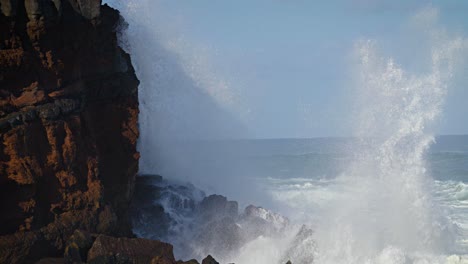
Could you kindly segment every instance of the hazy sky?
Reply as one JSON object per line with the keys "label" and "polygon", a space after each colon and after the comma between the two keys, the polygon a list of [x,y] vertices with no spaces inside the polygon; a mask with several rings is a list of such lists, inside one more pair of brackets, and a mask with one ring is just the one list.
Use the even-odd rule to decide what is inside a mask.
{"label": "hazy sky", "polygon": [[[412,17],[423,9],[431,8],[438,11],[438,21],[434,26],[442,28],[455,35],[468,36],[468,1],[457,0],[421,1],[384,1],[378,0],[330,1],[282,0],[227,1],[201,0],[194,1],[170,0],[159,2],[158,10],[154,15],[159,17],[168,35],[191,45],[192,52],[203,57],[213,74],[225,83],[232,102],[227,108],[243,122],[248,130],[249,136],[258,138],[291,137],[346,136],[351,134],[350,127],[351,98],[353,93],[352,75],[353,67],[351,56],[356,41],[363,39],[375,39],[385,55],[393,57],[397,63],[410,72],[418,70],[427,58],[425,39],[419,29],[411,27]],[[468,77],[458,74],[450,88],[444,113],[437,134],[468,134]],[[467,66],[462,64],[460,72],[467,72]]]}

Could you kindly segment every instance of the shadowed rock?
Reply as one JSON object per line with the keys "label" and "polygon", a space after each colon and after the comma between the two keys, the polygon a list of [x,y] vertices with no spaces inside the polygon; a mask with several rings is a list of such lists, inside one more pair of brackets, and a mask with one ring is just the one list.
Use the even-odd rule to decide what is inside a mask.
{"label": "shadowed rock", "polygon": [[0,213],[0,263],[33,263],[43,258],[61,256],[68,245],[72,255],[76,255],[73,246],[68,244],[69,238],[76,229],[119,236],[128,236],[132,234],[127,212],[133,191],[139,156],[135,146],[138,136],[138,82],[128,55],[118,45],[115,29],[120,22],[119,13],[98,0],[0,0]]}
{"label": "shadowed rock", "polygon": [[202,264],[220,264],[210,255],[208,255],[204,260],[203,258]]}
{"label": "shadowed rock", "polygon": [[103,235],[99,235],[96,239],[92,247],[88,253],[88,263],[159,263],[157,264],[175,263],[175,261],[172,250],[172,245],[158,241],[153,240],[129,238],[116,238]]}

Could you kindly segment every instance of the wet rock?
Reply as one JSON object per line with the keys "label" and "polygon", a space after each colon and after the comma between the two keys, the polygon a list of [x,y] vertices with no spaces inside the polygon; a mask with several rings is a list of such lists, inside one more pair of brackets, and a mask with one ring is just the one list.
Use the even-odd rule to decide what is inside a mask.
{"label": "wet rock", "polygon": [[243,242],[242,231],[240,227],[233,218],[227,217],[215,219],[208,222],[200,226],[197,234],[194,239],[194,240],[201,252],[215,252],[221,255],[227,254],[237,249],[241,246]]}
{"label": "wet rock", "polygon": [[218,262],[210,255],[208,255],[204,260],[203,258],[202,264],[219,264],[219,262]]}
{"label": "wet rock", "polygon": [[315,256],[317,253],[317,246],[313,236],[314,233],[312,229],[304,225],[303,225],[298,232],[286,251],[286,255],[282,258],[285,260],[291,260],[297,264],[306,264],[313,263]]}
{"label": "wet rock", "polygon": [[273,226],[275,229],[280,230],[284,229],[289,223],[289,220],[285,217],[277,213],[275,213],[267,209],[261,207],[253,206],[255,205],[250,205],[245,208],[242,218],[247,219],[254,219],[263,220],[267,223]]}
{"label": "wet rock", "polygon": [[260,207],[250,205],[245,208],[244,212],[239,218],[239,222],[243,227],[243,232],[247,239],[254,239],[261,235],[265,235],[269,236],[273,235],[278,234],[284,230],[289,224],[289,220],[281,215]]}
{"label": "wet rock", "polygon": [[134,228],[141,235],[145,234],[145,237],[153,239],[164,238],[168,234],[170,226],[172,220],[165,210],[163,206],[157,202],[160,198],[162,189],[158,184],[162,182],[162,176],[144,175],[136,178],[135,190],[137,190],[134,195],[132,200],[130,214],[132,217],[132,224]]}
{"label": "wet rock", "polygon": [[228,201],[226,197],[219,195],[210,195],[202,200],[198,207],[198,210],[201,217],[206,219],[223,218],[225,217],[236,218],[238,214],[238,203],[234,201]]}
{"label": "wet rock", "polygon": [[163,264],[170,263],[174,263],[175,261],[172,250],[172,245],[158,241],[145,239],[129,238],[116,238],[103,235],[99,235],[96,239],[88,253],[88,263],[159,263]]}

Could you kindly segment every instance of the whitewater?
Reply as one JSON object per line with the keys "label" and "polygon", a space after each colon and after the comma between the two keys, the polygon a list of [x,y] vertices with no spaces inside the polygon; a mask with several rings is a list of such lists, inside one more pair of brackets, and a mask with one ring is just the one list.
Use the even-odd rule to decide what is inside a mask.
{"label": "whitewater", "polygon": [[[141,131],[140,150],[142,154],[141,169],[147,173],[160,173],[167,177],[191,182],[208,193],[219,193],[239,201],[242,205],[259,204],[290,218],[290,225],[274,235],[264,235],[251,239],[234,252],[219,254],[215,252],[181,252],[175,247],[177,258],[211,254],[223,262],[248,263],[283,263],[286,255],[294,263],[351,264],[468,263],[468,170],[464,167],[460,176],[456,177],[451,168],[439,164],[449,157],[460,155],[452,165],[461,166],[466,162],[468,150],[463,148],[452,151],[431,152],[431,148],[437,140],[433,130],[442,116],[444,103],[460,52],[467,47],[464,38],[450,37],[439,31],[433,33],[426,68],[418,73],[407,70],[390,56],[385,55],[379,49],[378,42],[371,40],[358,40],[352,51],[355,61],[352,66],[356,87],[353,91],[354,112],[349,116],[354,129],[352,137],[347,139],[252,142],[246,141],[210,141],[210,132],[223,133],[226,119],[220,112],[232,112],[242,108],[224,81],[216,76],[199,56],[194,56],[181,39],[174,39],[166,32],[158,30],[151,12],[151,3],[144,1],[112,2],[122,13],[129,25],[121,27],[121,43],[131,55],[138,76],[141,81]],[[192,218],[171,211],[179,225],[186,225]],[[204,141],[186,141],[185,134],[192,131]],[[296,236],[304,225],[314,231],[300,239]],[[202,199],[199,194],[185,194],[196,200]],[[165,238],[175,245],[180,237]],[[202,117],[209,114],[210,128]],[[181,119],[190,120],[180,125],[174,122]],[[226,106],[219,112],[213,105]],[[207,103],[205,96],[209,97],[216,104]],[[141,236],[152,236],[135,230]],[[213,91],[213,86],[222,88]],[[465,137],[458,142],[467,142]]]}

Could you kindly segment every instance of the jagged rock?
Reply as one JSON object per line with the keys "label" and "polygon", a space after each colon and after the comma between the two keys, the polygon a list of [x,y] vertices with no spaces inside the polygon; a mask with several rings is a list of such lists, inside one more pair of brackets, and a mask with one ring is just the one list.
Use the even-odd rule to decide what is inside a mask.
{"label": "jagged rock", "polygon": [[202,251],[200,252],[215,252],[221,255],[227,254],[232,251],[239,248],[243,243],[242,232],[240,226],[236,223],[234,218],[226,217],[222,218],[217,218],[205,223],[205,225],[201,225],[194,239]]}
{"label": "jagged rock", "polygon": [[172,245],[158,241],[145,239],[129,238],[116,238],[103,235],[99,235],[96,239],[88,253],[88,263],[157,263],[159,264],[174,263],[175,261],[172,250]]}
{"label": "jagged rock", "polygon": [[317,253],[317,246],[313,236],[314,233],[313,230],[304,225],[303,225],[298,232],[286,251],[285,256],[282,258],[286,260],[291,260],[295,263],[300,264],[308,264],[314,262],[314,258]]}
{"label": "jagged rock", "polygon": [[204,260],[203,258],[202,264],[220,264],[210,255],[208,255]]}
{"label": "jagged rock", "polygon": [[261,236],[276,236],[281,234],[290,223],[287,218],[263,208],[254,206],[248,206],[241,215],[239,215],[237,202],[229,201],[226,197],[219,195],[211,195],[205,198],[204,193],[189,185],[182,185],[178,183],[171,183],[155,175],[142,175],[137,178],[136,191],[132,205],[132,220],[135,233],[139,236],[146,238],[168,240],[176,246],[178,256],[188,258],[195,257],[199,258],[213,252],[221,256],[225,256],[237,251],[246,243]]}
{"label": "jagged rock", "polygon": [[69,238],[76,229],[119,236],[132,234],[127,213],[134,187],[139,155],[135,148],[138,135],[138,82],[128,55],[118,45],[115,29],[120,18],[118,12],[96,0],[0,0],[0,213],[0,263],[33,263],[42,258],[63,254]]}
{"label": "jagged rock", "polygon": [[202,200],[199,206],[199,213],[202,218],[210,219],[227,217],[236,218],[238,214],[238,203],[234,201],[228,201],[226,197],[219,195],[210,195]]}
{"label": "jagged rock", "polygon": [[244,213],[240,217],[239,222],[243,227],[243,231],[247,239],[254,239],[261,235],[269,235],[269,236],[277,234],[284,230],[289,224],[289,220],[281,215],[260,207],[250,205],[245,208]]}

